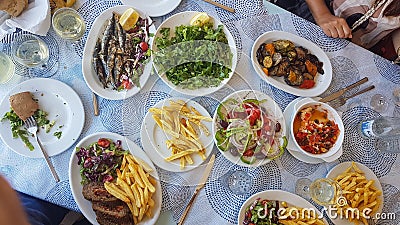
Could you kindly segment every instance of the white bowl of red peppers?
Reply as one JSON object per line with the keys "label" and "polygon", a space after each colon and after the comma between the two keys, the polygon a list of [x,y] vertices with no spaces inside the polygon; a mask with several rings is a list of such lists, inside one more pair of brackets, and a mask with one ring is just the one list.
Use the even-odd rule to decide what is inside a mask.
{"label": "white bowl of red peppers", "polygon": [[339,151],[344,139],[344,126],[342,120],[337,111],[327,104],[315,101],[310,98],[305,98],[296,103],[294,112],[290,122],[290,136],[297,148],[292,150],[299,151],[308,156],[316,158],[324,158],[332,156]]}

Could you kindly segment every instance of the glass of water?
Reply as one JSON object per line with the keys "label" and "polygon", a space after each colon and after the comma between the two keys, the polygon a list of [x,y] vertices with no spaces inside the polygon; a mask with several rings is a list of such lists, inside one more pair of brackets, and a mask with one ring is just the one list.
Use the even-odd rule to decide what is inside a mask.
{"label": "glass of water", "polygon": [[56,33],[62,38],[69,41],[72,41],[72,43],[79,41],[86,31],[86,27],[85,22],[81,15],[75,10],[71,8],[65,7],[67,8],[61,8],[56,11],[55,12],[52,18],[52,26]]}
{"label": "glass of water", "polygon": [[380,94],[376,94],[372,96],[370,102],[371,107],[376,111],[381,113],[386,111],[388,108],[389,104],[385,95]]}
{"label": "glass of water", "polygon": [[44,67],[49,58],[49,50],[47,45],[42,39],[37,36],[29,34],[23,34],[17,37],[16,37],[13,43],[12,50],[13,58],[19,63],[25,66],[30,68],[39,67]]}

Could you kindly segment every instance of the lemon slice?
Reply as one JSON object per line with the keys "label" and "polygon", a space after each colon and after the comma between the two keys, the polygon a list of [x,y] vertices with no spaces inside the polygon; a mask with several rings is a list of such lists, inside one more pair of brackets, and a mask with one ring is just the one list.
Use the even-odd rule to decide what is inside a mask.
{"label": "lemon slice", "polygon": [[119,22],[124,30],[127,31],[134,27],[136,24],[140,16],[137,11],[136,11],[132,8],[128,8],[122,15],[119,20]]}
{"label": "lemon slice", "polygon": [[191,19],[190,24],[190,25],[195,26],[201,26],[205,24],[210,21],[210,17],[206,14],[208,13],[203,12],[201,13],[200,13],[196,15]]}

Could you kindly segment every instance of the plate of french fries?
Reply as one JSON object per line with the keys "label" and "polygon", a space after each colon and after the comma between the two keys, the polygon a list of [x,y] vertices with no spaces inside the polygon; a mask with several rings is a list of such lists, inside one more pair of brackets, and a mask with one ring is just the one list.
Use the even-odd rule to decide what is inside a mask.
{"label": "plate of french fries", "polygon": [[[129,207],[130,215],[134,224],[146,225],[153,224],[157,221],[160,213],[162,201],[162,191],[157,172],[155,167],[142,149],[129,139],[118,134],[107,132],[99,132],[86,137],[79,142],[76,147],[79,148],[88,146],[100,139],[108,139],[114,141],[120,140],[123,150],[129,150],[129,153],[123,155],[122,163],[116,171],[117,175],[114,180],[104,182],[104,187],[111,195],[124,202]],[[78,159],[74,151],[70,159],[69,177],[72,194],[79,208],[85,217],[93,224],[99,224],[96,219],[96,215],[92,207],[92,202],[85,199],[82,192],[83,186],[81,183],[82,179],[80,175],[80,167],[78,164]]]}
{"label": "plate of french fries", "polygon": [[[328,223],[321,215],[323,214],[313,205],[302,197],[292,193],[280,190],[266,190],[253,195],[244,202],[240,210],[238,217],[238,225],[243,225],[245,220],[250,224],[270,224],[268,223],[261,223],[271,218],[277,222],[284,225],[327,225]],[[257,220],[259,222],[249,221],[250,217]]]}
{"label": "plate of french fries", "polygon": [[[336,225],[344,225],[361,224],[368,225],[368,219],[362,215],[363,211],[372,219],[377,213],[381,213],[383,208],[383,194],[382,187],[374,172],[364,165],[356,162],[343,162],[334,167],[328,174],[327,177],[338,182],[342,189],[342,201],[337,200],[338,218],[332,218],[332,219]],[[356,218],[357,214],[356,213],[352,216],[351,211],[359,212],[359,219]]]}
{"label": "plate of french fries", "polygon": [[196,102],[192,100],[181,98],[169,98],[159,102],[150,108],[144,119],[141,130],[141,140],[145,151],[154,164],[163,169],[174,172],[183,172],[188,171],[197,167],[204,162],[211,152],[213,147],[213,138],[211,133],[212,119],[206,109]]}

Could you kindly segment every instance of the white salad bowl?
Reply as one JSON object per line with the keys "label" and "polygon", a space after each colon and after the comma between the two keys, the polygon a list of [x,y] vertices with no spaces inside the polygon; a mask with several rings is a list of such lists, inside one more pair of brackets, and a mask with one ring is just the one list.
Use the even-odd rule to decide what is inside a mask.
{"label": "white salad bowl", "polygon": [[[316,101],[310,98],[304,98],[295,104],[293,113],[292,117],[290,121],[290,137],[293,141],[296,147],[296,148],[290,150],[298,151],[306,155],[314,158],[318,158],[322,159],[330,157],[336,154],[340,149],[342,145],[344,138],[344,127],[343,122],[341,118],[335,109],[328,105],[328,104]],[[327,152],[318,154],[313,154],[303,150],[297,142],[295,138],[294,127],[293,129],[294,121],[296,116],[299,112],[308,107],[312,107],[320,111],[323,111],[327,113],[327,118],[330,120],[335,122],[338,126],[340,132],[334,144]]]}

